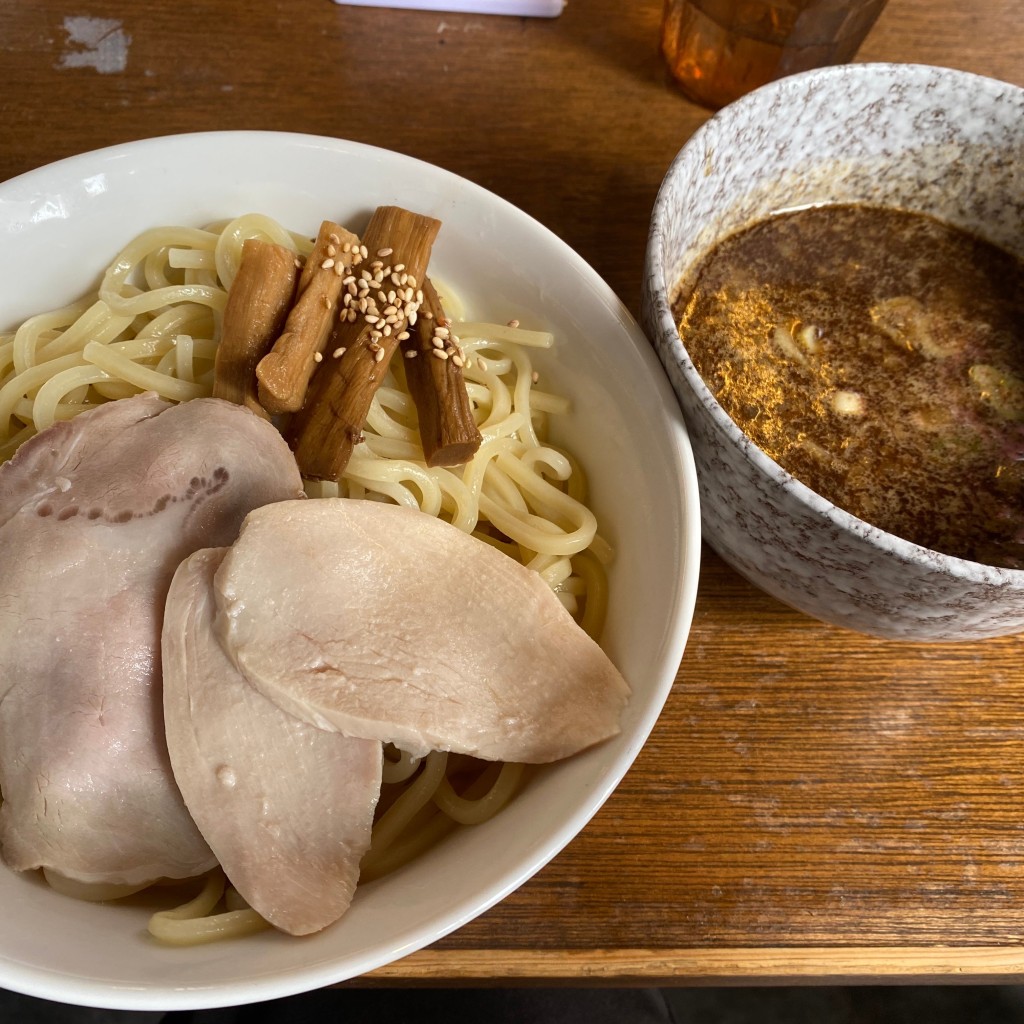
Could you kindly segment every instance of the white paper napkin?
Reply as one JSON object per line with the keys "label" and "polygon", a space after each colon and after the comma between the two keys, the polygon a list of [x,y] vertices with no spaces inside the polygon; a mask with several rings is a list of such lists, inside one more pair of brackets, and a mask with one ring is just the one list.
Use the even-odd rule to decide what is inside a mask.
{"label": "white paper napkin", "polygon": [[567,0],[334,0],[339,4],[359,6],[368,6],[426,10],[460,13],[469,13],[542,17],[556,17],[562,13]]}

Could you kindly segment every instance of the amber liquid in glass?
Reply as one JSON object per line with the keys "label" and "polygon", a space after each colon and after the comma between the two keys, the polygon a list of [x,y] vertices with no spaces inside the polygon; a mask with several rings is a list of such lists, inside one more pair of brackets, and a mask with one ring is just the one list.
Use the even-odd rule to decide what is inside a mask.
{"label": "amber liquid in glass", "polygon": [[852,57],[883,8],[887,0],[666,0],[662,31],[662,49],[673,77],[688,97],[708,107],[719,108],[760,85],[795,72],[846,61]]}

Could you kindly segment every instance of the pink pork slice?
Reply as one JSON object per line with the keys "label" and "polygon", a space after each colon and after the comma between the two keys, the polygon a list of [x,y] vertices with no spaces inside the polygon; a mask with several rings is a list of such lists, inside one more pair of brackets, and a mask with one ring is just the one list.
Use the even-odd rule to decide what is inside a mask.
{"label": "pink pork slice", "polygon": [[494,548],[425,513],[377,502],[342,499],[322,499],[303,502],[284,502],[251,513],[216,576],[217,630],[222,646],[242,673],[277,705],[314,725],[353,736],[391,742],[417,756],[434,749],[455,751],[493,760],[543,762],[561,759],[617,733],[629,687],[609,659],[576,623],[541,578]]}
{"label": "pink pork slice", "polygon": [[315,933],[340,918],[349,906],[358,878],[360,860],[369,847],[373,817],[381,786],[382,746],[378,741],[354,739],[315,728],[282,711],[247,682],[227,658],[213,634],[213,577],[227,549],[200,550],[180,565],[168,594],[163,632],[164,711],[168,748],[176,780],[191,814],[238,893],[271,924],[294,935]]}
{"label": "pink pork slice", "polygon": [[216,863],[175,786],[164,739],[160,677],[160,636],[165,598],[173,573],[183,558],[200,548],[231,544],[247,511],[265,503],[298,496],[302,485],[292,453],[272,426],[244,408],[210,398],[175,406],[149,394],[110,403],[47,429],[25,443],[10,462],[0,467],[0,542],[6,558],[0,581],[0,847],[6,864],[18,871],[40,867],[80,882],[132,886],[162,878],[194,876]]}

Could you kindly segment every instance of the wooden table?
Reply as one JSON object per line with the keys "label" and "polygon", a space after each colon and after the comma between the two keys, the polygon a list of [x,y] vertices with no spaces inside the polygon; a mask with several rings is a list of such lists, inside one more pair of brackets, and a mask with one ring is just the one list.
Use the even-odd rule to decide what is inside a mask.
{"label": "wooden table", "polygon": [[[434,946],[374,973],[390,982],[764,983],[861,979],[989,980],[1024,976],[1024,638],[926,647],[877,641],[816,623],[760,594],[707,551],[693,630],[673,695],[635,767],[595,820],[561,856],[501,905]],[[538,20],[340,7],[326,0],[183,0],[161,5],[94,0],[84,8],[50,0],[8,0],[0,6],[4,82],[0,92],[0,179],[90,148],[157,134],[231,128],[280,129],[346,137],[410,153],[466,176],[528,211],[576,248],[637,312],[648,217],[660,179],[676,150],[708,115],[674,92],[657,54],[660,0],[572,0],[560,19]],[[859,58],[945,64],[1024,84],[1024,18],[1017,0],[891,0]]]}

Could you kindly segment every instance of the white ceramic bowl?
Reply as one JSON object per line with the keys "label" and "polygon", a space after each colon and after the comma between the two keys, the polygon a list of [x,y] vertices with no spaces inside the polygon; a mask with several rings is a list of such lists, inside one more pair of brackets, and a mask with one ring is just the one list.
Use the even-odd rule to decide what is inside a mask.
{"label": "white ceramic bowl", "polygon": [[747,438],[717,402],[695,368],[678,334],[671,309],[679,282],[721,238],[776,211],[829,202],[871,202],[933,214],[1024,257],[1024,175],[1024,89],[962,72],[916,65],[866,64],[825,68],[789,77],[761,88],[719,112],[686,143],[665,176],[652,217],[644,285],[643,318],[682,404],[697,461],[705,538],[723,558],[754,583],[785,602],[819,619],[882,637],[913,639],[974,639],[1024,631],[1024,571],[993,568],[933,552],[879,530],[834,506],[792,477]]}
{"label": "white ceramic bowl", "polygon": [[480,914],[530,877],[573,838],[611,793],[639,752],[671,688],[687,637],[696,590],[700,535],[695,472],[682,419],[667,379],[646,339],[614,294],[585,262],[545,228],[501,199],[450,173],[397,154],[338,140],[274,133],[215,133],[165,138],[128,144],[62,161],[0,185],[0,324],[6,326],[85,291],[123,243],[141,229],[160,223],[198,224],[251,211],[267,212],[294,229],[313,232],[325,216],[360,227],[376,204],[396,203],[443,220],[431,272],[458,290],[472,316],[553,329],[559,341],[540,371],[573,398],[575,411],[563,435],[588,471],[594,507],[618,556],[611,572],[609,617],[603,645],[634,688],[619,737],[542,771],[505,811],[484,825],[461,831],[398,873],[360,888],[349,912],[336,926],[302,940],[271,932],[214,946],[186,949],[161,948],[146,935],[147,912],[128,905],[91,905],[60,896],[35,879],[0,868],[0,987],[60,1001],[116,1008],[165,1010],[243,1004],[312,989],[349,978],[413,952]]}

